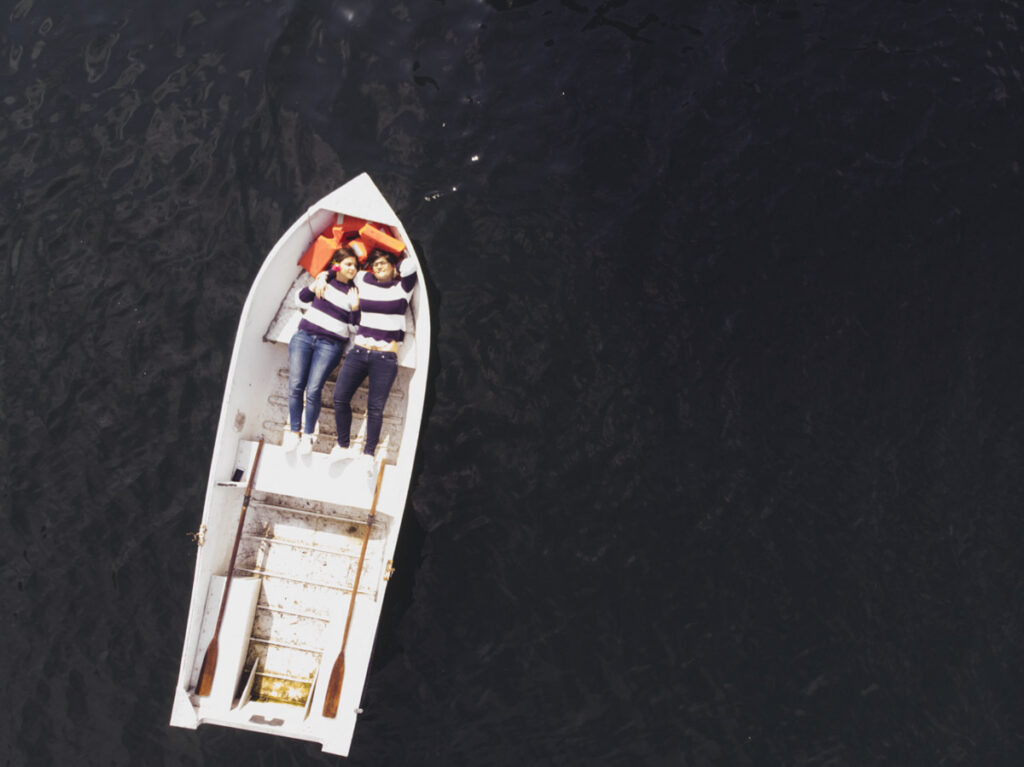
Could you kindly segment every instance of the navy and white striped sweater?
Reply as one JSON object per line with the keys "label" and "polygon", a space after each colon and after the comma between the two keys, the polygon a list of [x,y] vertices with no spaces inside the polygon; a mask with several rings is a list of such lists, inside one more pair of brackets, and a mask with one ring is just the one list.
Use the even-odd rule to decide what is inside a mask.
{"label": "navy and white striped sweater", "polygon": [[336,281],[333,273],[328,276],[328,280],[324,298],[317,298],[310,287],[303,288],[298,295],[299,302],[311,304],[300,321],[299,328],[309,333],[326,336],[339,340],[346,341],[355,334],[360,320],[360,311],[351,309],[355,293],[350,294],[351,284]]}
{"label": "navy and white striped sweater", "polygon": [[419,276],[411,258],[406,258],[399,263],[399,280],[380,283],[371,271],[358,272],[354,280],[359,291],[360,313],[359,326],[355,336],[355,343],[367,347],[385,348],[392,342],[401,343],[404,339],[406,327],[405,313]]}

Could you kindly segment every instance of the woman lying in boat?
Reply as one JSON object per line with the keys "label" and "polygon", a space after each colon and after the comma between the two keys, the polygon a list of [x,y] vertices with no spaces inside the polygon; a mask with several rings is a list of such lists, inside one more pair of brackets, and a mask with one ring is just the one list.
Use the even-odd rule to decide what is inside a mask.
{"label": "woman lying in boat", "polygon": [[338,443],[332,450],[332,458],[350,458],[351,398],[364,379],[369,378],[368,394],[366,440],[362,455],[357,459],[368,475],[374,472],[374,456],[382,429],[384,409],[398,370],[397,353],[405,335],[405,314],[417,280],[416,266],[409,257],[399,262],[397,255],[375,248],[368,258],[369,269],[358,274],[354,281],[361,295],[360,319],[353,343],[339,372],[334,392],[334,402]]}
{"label": "woman lying in boat", "polygon": [[[310,304],[289,344],[289,428],[283,436],[282,446],[288,451],[298,447],[300,453],[307,454],[312,451],[314,433],[321,408],[321,396],[326,380],[338,364],[359,323],[359,294],[352,282],[358,270],[357,254],[347,247],[335,251],[329,269],[318,276],[311,287],[303,288],[298,297],[301,302]],[[305,402],[305,428],[300,437],[303,402]]]}

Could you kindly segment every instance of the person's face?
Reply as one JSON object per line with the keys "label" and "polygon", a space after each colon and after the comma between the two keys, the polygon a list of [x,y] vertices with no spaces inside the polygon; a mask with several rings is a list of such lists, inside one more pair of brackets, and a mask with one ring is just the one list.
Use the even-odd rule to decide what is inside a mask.
{"label": "person's face", "polygon": [[344,258],[336,266],[336,273],[338,278],[343,282],[351,282],[357,271],[358,265],[355,257],[350,256]]}
{"label": "person's face", "polygon": [[395,280],[396,270],[386,258],[380,257],[372,263],[372,271],[379,282],[387,282]]}

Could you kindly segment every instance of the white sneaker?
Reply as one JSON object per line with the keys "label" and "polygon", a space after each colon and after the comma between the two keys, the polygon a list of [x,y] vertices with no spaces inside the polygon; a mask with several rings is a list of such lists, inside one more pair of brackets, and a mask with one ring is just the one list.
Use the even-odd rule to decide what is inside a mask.
{"label": "white sneaker", "polygon": [[299,434],[286,429],[283,434],[282,443],[282,447],[284,450],[289,452],[293,450],[298,446],[299,440]]}
{"label": "white sneaker", "polygon": [[313,449],[314,436],[311,434],[305,434],[304,432],[300,439],[298,447],[298,453],[301,455],[307,455],[311,453]]}
{"label": "white sneaker", "polygon": [[343,447],[336,443],[335,442],[330,454],[330,461],[334,462],[335,461],[348,460],[354,457],[351,446]]}
{"label": "white sneaker", "polygon": [[363,453],[361,453],[356,460],[354,465],[356,470],[359,474],[365,474],[366,477],[371,478],[375,476],[376,463],[373,456]]}

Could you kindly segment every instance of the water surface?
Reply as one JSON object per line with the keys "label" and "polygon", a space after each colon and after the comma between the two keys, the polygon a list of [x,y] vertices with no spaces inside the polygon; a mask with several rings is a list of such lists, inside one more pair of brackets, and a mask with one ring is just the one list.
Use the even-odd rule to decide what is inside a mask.
{"label": "water surface", "polygon": [[0,39],[6,69],[0,137],[3,273],[2,596],[9,617],[0,667],[10,692],[1,741],[5,765],[338,764],[313,745],[207,726],[193,733],[167,727],[181,650],[209,457],[237,320],[250,282],[276,238],[318,197],[365,170],[385,192],[418,246],[432,298],[435,350],[417,473],[350,763],[372,765],[1018,765],[1024,753],[1016,718],[1022,634],[1021,501],[1021,250],[1022,12],[1017,3],[616,2],[529,0],[309,3],[77,4],[25,0],[9,5]]}

